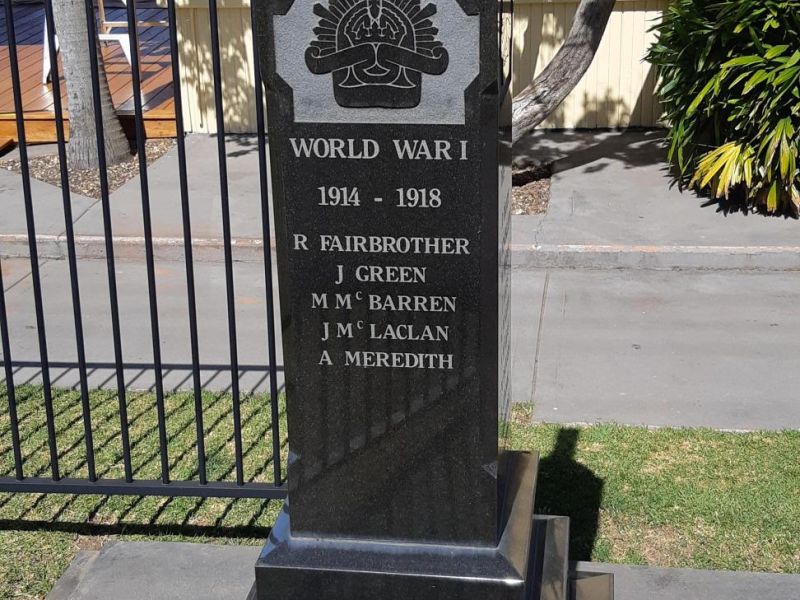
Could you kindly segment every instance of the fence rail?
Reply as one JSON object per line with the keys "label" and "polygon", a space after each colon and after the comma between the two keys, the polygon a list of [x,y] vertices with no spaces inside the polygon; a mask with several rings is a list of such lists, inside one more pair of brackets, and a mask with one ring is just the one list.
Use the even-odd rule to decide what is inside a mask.
{"label": "fence rail", "polygon": [[[269,359],[269,397],[261,408],[268,414],[271,457],[271,482],[255,481],[246,474],[239,364],[226,148],[217,9],[217,0],[208,0],[210,26],[215,38],[212,47],[214,97],[217,112],[220,200],[224,246],[228,337],[231,383],[231,412],[235,481],[223,481],[210,477],[206,441],[212,426],[205,422],[198,328],[197,291],[192,242],[191,209],[182,108],[175,0],[167,0],[172,78],[175,97],[178,164],[192,380],[194,441],[197,461],[191,478],[176,477],[172,471],[173,459],[170,455],[170,428],[176,413],[168,409],[164,386],[161,336],[148,165],[145,150],[145,127],[136,2],[128,0],[126,16],[132,51],[131,64],[135,120],[135,134],[143,222],[150,336],[152,341],[152,370],[154,377],[159,478],[138,478],[131,427],[129,384],[126,380],[118,284],[102,114],[101,71],[96,50],[98,24],[92,0],[85,0],[87,33],[86,51],[90,53],[94,113],[98,155],[109,306],[119,434],[112,437],[121,457],[122,478],[110,478],[99,472],[96,456],[108,440],[98,444],[95,435],[101,426],[93,421],[96,412],[89,383],[81,283],[73,220],[73,199],[70,191],[64,114],[59,77],[53,77],[52,84],[70,286],[69,296],[75,333],[83,452],[79,462],[85,467],[86,478],[65,477],[61,462],[65,452],[74,452],[75,442],[64,451],[63,428],[58,425],[62,413],[54,408],[54,396],[59,395],[53,384],[36,234],[36,223],[27,145],[13,2],[3,3],[14,101],[34,303],[42,398],[44,412],[49,478],[38,472],[29,473],[23,431],[29,431],[30,412],[20,418],[19,389],[15,382],[15,366],[2,264],[0,257],[0,333],[13,467],[0,481],[0,491],[15,492],[252,498],[284,498],[279,396],[277,382],[275,311],[273,300],[273,261],[270,243],[263,243],[267,326],[263,336]],[[257,109],[257,133],[260,170],[261,225],[264,241],[269,241],[270,221],[262,84],[257,63],[252,72]],[[52,0],[44,0],[51,65],[57,64],[55,23]]]}

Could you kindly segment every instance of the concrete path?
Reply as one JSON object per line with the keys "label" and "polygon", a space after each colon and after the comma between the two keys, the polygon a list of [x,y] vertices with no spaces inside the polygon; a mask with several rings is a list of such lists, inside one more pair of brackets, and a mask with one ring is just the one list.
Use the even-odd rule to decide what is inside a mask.
{"label": "concrete path", "polygon": [[[243,392],[269,390],[265,285],[263,264],[241,262],[234,264],[240,381]],[[116,269],[120,304],[120,314],[126,382],[133,389],[151,389],[154,384],[149,305],[145,264],[140,261],[118,261]],[[215,391],[227,390],[230,386],[228,331],[224,265],[217,262],[198,262],[196,266],[200,357],[204,388]],[[161,344],[166,390],[191,389],[191,361],[184,263],[160,260],[156,266]],[[49,354],[54,385],[74,388],[79,382],[76,361],[76,342],[67,261],[51,259],[40,266]],[[90,386],[112,388],[116,385],[106,263],[99,260],[84,260],[79,262],[79,271]],[[25,259],[4,259],[3,265],[16,383],[40,382],[39,352],[29,260]],[[514,284],[514,321],[512,343],[519,366],[514,369],[514,392],[518,401],[528,401],[530,392],[530,353],[526,347],[536,334],[535,324],[527,321],[527,297],[531,294],[541,297],[535,281],[526,276]],[[283,356],[280,332],[276,330],[278,385],[283,386]],[[273,270],[276,311],[278,306],[277,274]]]}
{"label": "concrete path", "polygon": [[[796,391],[800,382],[800,356],[796,353],[800,330],[800,273],[615,270],[544,270],[523,272],[524,291],[514,299],[525,304],[517,309],[515,324],[523,322],[525,347],[515,366],[532,375],[527,400],[534,403],[536,420],[564,423],[610,422],[654,426],[707,427],[738,430],[800,428],[800,405]],[[526,388],[520,386],[515,399],[520,400]]]}
{"label": "concrete path", "polygon": [[[254,580],[254,567],[260,548],[254,547],[167,543],[124,543],[114,542],[97,552],[81,552],[48,596],[46,600],[139,600],[143,598],[155,600],[245,600]],[[800,599],[800,576],[668,569],[587,563],[576,563],[575,568],[582,571],[610,572],[615,575],[615,600],[796,600]]]}
{"label": "concrete path", "polygon": [[[536,420],[564,423],[616,422],[634,425],[708,427],[739,430],[800,428],[800,408],[796,392],[800,379],[800,357],[796,352],[800,331],[800,273],[711,271],[589,270],[515,270],[512,281],[513,400],[535,404]],[[264,269],[254,263],[235,264],[238,341],[243,390],[263,390],[268,388]],[[125,373],[130,387],[146,390],[153,385],[152,348],[145,269],[141,262],[118,261],[118,275],[124,358],[131,368]],[[225,390],[230,385],[224,270],[220,263],[198,263],[197,272],[202,377],[208,389]],[[188,322],[183,264],[166,260],[157,264],[162,349],[167,389],[188,388],[191,384]],[[64,363],[75,363],[75,340],[66,261],[48,261],[41,268],[50,356],[57,385],[74,386],[78,372]],[[113,386],[113,356],[105,261],[81,261],[80,269],[88,360],[92,363],[91,384]],[[4,261],[12,345],[18,382],[38,379],[39,371],[34,365],[39,359],[28,261],[19,259]],[[283,366],[279,343],[278,367]]]}
{"label": "concrete path", "polygon": [[[221,196],[216,136],[191,135],[186,138],[187,167],[192,220],[193,238],[222,240]],[[254,136],[227,136],[226,141],[232,236],[238,239],[258,239],[262,238],[261,219],[261,202],[257,140]],[[153,227],[153,235],[158,238],[182,238],[183,232],[177,148],[173,148],[148,169]],[[128,182],[110,196],[115,236],[134,237],[143,236],[141,193],[141,186],[137,178]],[[76,226],[76,234],[90,236],[103,235],[102,211],[92,210],[84,216]]]}
{"label": "concrete path", "polygon": [[519,143],[515,150],[519,160],[529,157],[545,163],[555,161],[549,210],[545,216],[518,216],[513,219],[513,239],[516,265],[529,267],[664,268],[800,269],[800,223],[791,219],[730,213],[691,192],[682,192],[673,183],[666,166],[666,151],[662,142],[663,131],[626,132],[574,132],[570,133],[538,132]]}
{"label": "concrete path", "polygon": [[[227,136],[226,149],[230,202],[231,234],[234,239],[234,256],[236,260],[257,262],[263,259],[261,205],[257,140],[254,136]],[[198,261],[221,261],[223,256],[220,180],[216,136],[189,135],[186,144],[192,236],[195,241],[195,255]],[[181,260],[183,256],[183,229],[177,148],[173,148],[148,168],[150,203],[156,256],[166,260]],[[110,195],[112,228],[117,258],[144,260],[141,182],[136,177]],[[4,209],[0,215],[0,257],[29,256],[21,176],[0,168],[0,204]],[[39,252],[42,258],[62,259],[66,256],[65,229],[61,190],[56,187],[33,180],[32,185]],[[105,258],[104,229],[101,202],[73,195],[74,230],[79,242],[77,249],[80,258]],[[55,147],[49,145],[49,152],[56,152]],[[46,153],[46,148],[38,148],[39,153]]]}
{"label": "concrete path", "polygon": [[[21,175],[4,169],[0,168],[0,234],[1,249],[4,256],[28,256],[26,215]],[[31,187],[37,236],[56,237],[63,235],[66,227],[64,217],[62,192],[60,188],[32,179]],[[77,221],[95,206],[96,201],[76,194],[72,196],[72,208],[74,220]],[[17,239],[16,249],[12,244]]]}
{"label": "concrete path", "polygon": [[[722,213],[669,185],[658,133],[550,133],[529,137],[531,155],[557,160],[550,211],[543,217],[515,217],[513,223],[516,247],[513,298],[513,400],[535,404],[536,419],[563,423],[607,421],[656,426],[701,426],[739,430],[800,428],[800,405],[795,401],[800,359],[795,351],[800,325],[796,310],[800,293],[800,223],[790,220]],[[233,233],[237,238],[236,285],[240,359],[246,369],[242,389],[265,389],[266,338],[257,153],[253,138],[240,137],[228,141]],[[204,383],[211,389],[226,389],[230,384],[222,257],[216,143],[213,137],[189,136],[188,145],[193,225],[196,243]],[[174,149],[150,169],[155,234],[163,243],[157,251],[160,319],[167,388],[190,385],[188,339],[176,154]],[[129,385],[141,389],[154,384],[147,366],[152,360],[138,183],[132,180],[112,196],[118,263],[124,350]],[[94,365],[92,384],[114,385],[105,261],[82,259],[80,269],[89,359]],[[75,370],[66,367],[76,356],[65,260],[43,263],[47,326],[58,385],[75,385]],[[38,355],[28,261],[4,259],[3,266],[11,314],[14,359],[19,365],[18,380],[36,380]],[[104,258],[99,204],[76,197],[77,231],[85,237],[80,250],[84,258]],[[60,191],[44,184],[36,184],[38,231],[58,237],[63,231]],[[9,173],[0,171],[0,200],[15,209],[0,213],[0,232],[24,232],[24,207]],[[17,248],[23,255],[28,251],[24,236]],[[64,257],[63,239],[53,248]]]}
{"label": "concrete path", "polygon": [[[269,388],[267,349],[266,300],[263,266],[255,263],[236,263],[234,268],[241,391],[265,390]],[[150,389],[154,383],[148,290],[145,264],[137,261],[117,261],[117,275],[123,354],[126,370],[126,381],[131,389]],[[224,266],[218,263],[197,263],[195,272],[198,309],[200,358],[204,386],[212,391],[227,390],[230,384],[228,332]],[[156,264],[162,356],[164,364],[164,382],[167,389],[191,389],[191,359],[185,273],[183,263],[168,261]],[[54,385],[73,388],[78,382],[76,345],[67,261],[52,260],[40,266],[48,342]],[[86,260],[79,263],[79,267],[87,360],[90,364],[90,386],[115,388],[114,358],[106,265],[105,261]],[[16,383],[40,381],[39,350],[29,265],[27,259],[5,259],[3,263],[12,347]],[[282,372],[282,351],[278,332],[278,365]],[[277,383],[282,386],[282,373]]]}

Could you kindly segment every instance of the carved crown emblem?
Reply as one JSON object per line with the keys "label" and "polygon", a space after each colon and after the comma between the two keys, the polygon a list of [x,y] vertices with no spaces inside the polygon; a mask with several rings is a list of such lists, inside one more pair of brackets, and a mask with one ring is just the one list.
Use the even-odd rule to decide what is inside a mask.
{"label": "carved crown emblem", "polygon": [[314,5],[313,12],[321,19],[313,31],[317,36],[306,51],[306,64],[311,72],[318,75],[333,73],[334,98],[340,106],[351,108],[379,107],[388,108],[412,108],[420,104],[423,74],[440,75],[446,71],[449,61],[448,52],[436,38],[438,31],[430,18],[438,12],[435,4],[430,3],[423,7],[420,0],[329,0],[327,8],[321,4]]}

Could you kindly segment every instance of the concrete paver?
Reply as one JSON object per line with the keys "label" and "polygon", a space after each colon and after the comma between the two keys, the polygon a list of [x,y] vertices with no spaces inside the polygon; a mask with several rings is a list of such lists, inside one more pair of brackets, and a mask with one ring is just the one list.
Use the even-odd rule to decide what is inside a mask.
{"label": "concrete paver", "polygon": [[[800,377],[800,360],[796,352],[800,319],[795,308],[800,300],[800,273],[782,273],[618,270],[545,270],[526,273],[547,281],[541,328],[536,337],[525,335],[528,352],[536,355],[532,396],[536,420],[564,423],[609,422],[654,426],[705,427],[724,429],[769,429],[800,428],[800,410],[796,392]],[[528,321],[539,321],[541,302],[528,297]]]}
{"label": "concrete paver", "polygon": [[[251,262],[262,260],[262,237],[261,197],[257,140],[254,136],[226,136],[226,161],[228,173],[230,214],[235,259]],[[188,183],[192,231],[197,261],[221,261],[223,257],[222,208],[216,136],[191,135],[186,138]],[[150,207],[156,256],[168,260],[182,260],[183,225],[177,148],[173,148],[148,168]],[[133,260],[144,260],[141,180],[136,176],[110,195],[112,229],[117,257]],[[67,252],[61,190],[55,186],[31,180],[39,254],[43,258],[65,259]],[[0,257],[29,257],[21,175],[0,169],[0,203],[4,209],[0,215]],[[101,258],[105,256],[102,202],[73,194],[72,205],[79,258]],[[56,147],[49,145],[40,149],[40,153],[55,153]],[[274,241],[274,226],[271,222],[271,237]]]}
{"label": "concrete paver", "polygon": [[[188,184],[193,238],[221,240],[223,236],[222,225],[220,182],[216,136],[191,135],[186,138]],[[262,238],[261,219],[261,201],[257,139],[252,136],[229,136],[225,139],[230,201],[231,229],[233,238],[258,239]],[[183,231],[177,147],[172,149],[148,169],[148,174],[154,238],[182,238]],[[141,189],[140,179],[136,178],[129,181],[111,195],[112,220],[114,235],[124,237],[143,236]],[[102,211],[99,205],[78,221],[75,232],[80,235],[94,236],[103,234]]]}
{"label": "concrete paver", "polygon": [[204,544],[139,542],[141,543],[110,543],[98,552],[85,552],[81,553],[48,596],[47,600],[139,600],[143,599],[196,600],[245,600],[255,580],[254,566],[261,548],[255,546],[218,546]]}
{"label": "concrete paver", "polygon": [[512,368],[511,390],[513,403],[528,403],[532,401],[538,331],[540,327],[539,316],[546,278],[535,272],[512,271],[511,318]]}
{"label": "concrete paver", "polygon": [[796,600],[800,599],[800,575],[718,571],[707,571],[684,569],[672,569],[630,566],[595,563],[577,563],[576,568],[581,571],[607,573],[614,573],[615,600]]}
{"label": "concrete paver", "polygon": [[[21,175],[4,169],[0,168],[0,227],[0,236],[17,235],[24,237],[27,233],[23,188]],[[35,225],[37,235],[56,236],[64,234],[65,228],[62,193],[59,188],[31,178],[31,189],[34,209]],[[77,219],[95,205],[96,201],[77,194],[71,195],[73,216]],[[22,248],[27,247],[27,241],[23,240]],[[10,254],[4,250],[5,255]]]}
{"label": "concrete paver", "polygon": [[[234,267],[239,360],[242,374],[240,380],[243,391],[268,390],[265,286],[263,266],[253,263],[236,263]],[[153,384],[149,299],[145,266],[142,262],[117,261],[117,274],[123,356],[126,364],[126,381],[132,389],[149,389]],[[230,387],[228,331],[224,266],[218,263],[197,263],[195,272],[199,329],[200,362],[203,366],[201,375],[207,389],[224,390]],[[185,273],[183,265],[177,262],[163,262],[156,265],[162,359],[165,365],[164,378],[166,389],[191,389],[191,359]],[[79,270],[87,361],[92,364],[89,381],[92,386],[114,387],[113,344],[106,266],[104,260],[79,262]],[[55,385],[73,387],[78,381],[77,369],[62,363],[74,365],[77,358],[68,266],[67,261],[51,261],[42,265],[41,274],[49,353]],[[6,293],[14,363],[20,364],[15,375],[17,383],[39,380],[39,351],[31,281],[28,276]],[[23,270],[28,262],[22,259],[7,260],[2,263],[10,269]],[[282,367],[282,356],[278,331],[278,365]]]}
{"label": "concrete paver", "polygon": [[[551,203],[535,241],[542,244],[573,244],[759,246],[797,245],[800,241],[800,230],[797,221],[780,217],[769,218],[737,212],[725,213],[716,205],[690,191],[683,192],[674,183],[667,168],[663,130],[619,132],[538,132],[514,151],[546,161],[555,160],[555,173],[552,180]],[[522,229],[518,228],[514,243],[526,243]]]}
{"label": "concrete paver", "polygon": [[4,259],[0,264],[2,271],[4,290],[9,290],[18,285],[31,274],[31,265],[29,259]]}

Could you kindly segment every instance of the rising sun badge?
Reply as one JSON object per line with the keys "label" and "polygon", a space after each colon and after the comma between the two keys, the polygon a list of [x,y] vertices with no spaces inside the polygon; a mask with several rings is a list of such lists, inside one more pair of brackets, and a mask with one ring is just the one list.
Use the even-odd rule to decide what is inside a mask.
{"label": "rising sun badge", "polygon": [[422,75],[440,75],[447,70],[449,59],[448,52],[436,38],[438,31],[431,19],[438,10],[433,2],[422,7],[421,0],[329,0],[328,6],[315,4],[312,11],[321,19],[313,31],[317,36],[306,51],[306,64],[312,73],[319,75],[332,73],[335,99],[340,106],[350,108],[414,108],[421,102]]}

